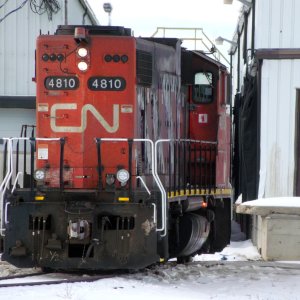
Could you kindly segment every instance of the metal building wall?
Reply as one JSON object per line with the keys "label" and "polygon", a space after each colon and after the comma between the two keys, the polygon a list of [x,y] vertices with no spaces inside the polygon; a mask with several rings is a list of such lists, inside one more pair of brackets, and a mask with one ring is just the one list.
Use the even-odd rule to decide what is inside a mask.
{"label": "metal building wall", "polygon": [[263,48],[300,48],[300,37],[299,33],[300,23],[299,13],[300,9],[300,0],[256,0],[256,28],[255,47],[256,49]]}
{"label": "metal building wall", "polygon": [[[260,163],[259,186],[258,197],[286,196],[294,196],[295,174],[295,158],[296,92],[300,87],[300,59],[263,59],[261,71],[260,124]],[[281,49],[279,48],[291,49],[300,48],[300,36],[297,29],[300,28],[300,18],[298,17],[300,9],[300,0],[252,0],[255,4],[255,25],[254,50],[263,49]],[[237,41],[237,35],[240,34],[240,57],[236,48],[233,56],[234,68],[234,92],[243,92],[242,88],[244,77],[240,76],[240,89],[238,89],[237,75],[243,68],[242,54],[244,47],[251,48],[252,32],[252,18],[253,10],[251,9],[246,21],[238,25],[236,34],[234,40]],[[243,45],[243,37],[247,29],[247,45]],[[240,69],[238,70],[237,63],[239,59],[240,63]]]}
{"label": "metal building wall", "polygon": [[[262,67],[261,115],[261,133],[260,144],[261,148],[259,192],[259,197],[286,196],[294,196],[295,168],[295,129],[296,89],[300,87],[300,72],[299,74],[300,61],[295,59],[288,59],[286,60],[264,60]],[[300,48],[300,36],[297,29],[300,28],[300,17],[299,19],[300,4],[300,0],[256,0],[256,26],[255,49],[266,48],[274,49],[279,48]]]}
{"label": "metal building wall", "polygon": [[[14,97],[31,96],[35,97],[35,83],[31,81],[35,74],[35,51],[36,37],[41,33],[43,34],[54,33],[58,25],[65,24],[65,20],[70,24],[82,24],[89,25],[98,23],[86,0],[58,0],[61,8],[58,13],[52,15],[52,20],[49,20],[47,13],[40,15],[33,12],[30,8],[30,0],[22,8],[6,17],[0,24],[0,95],[1,99],[0,106],[0,137],[19,136],[22,124],[32,125],[35,124],[35,111],[30,103],[26,109],[17,108],[20,101],[10,104],[14,99]],[[9,0],[0,10],[0,20],[8,13],[20,6],[25,0]],[[65,16],[65,5],[67,2],[67,13]],[[21,98],[21,101],[28,101],[28,99]],[[1,103],[7,104],[3,107]],[[1,4],[6,3],[1,0]],[[40,3],[40,1],[35,2]]]}
{"label": "metal building wall", "polygon": [[264,60],[262,70],[261,112],[260,168],[259,197],[290,196],[294,196],[295,168],[295,147],[296,89],[300,87],[300,60]]}
{"label": "metal building wall", "polygon": [[[35,43],[36,37],[40,34],[54,33],[58,25],[64,24],[65,20],[65,0],[58,0],[61,8],[58,13],[52,15],[52,20],[48,19],[47,13],[40,15],[33,12],[30,8],[30,0],[19,10],[11,14],[0,23],[0,96],[35,96],[35,85],[32,81],[34,75],[34,63]],[[85,11],[79,0],[67,1],[68,14],[67,15],[68,24],[82,24],[83,16]],[[0,10],[0,20],[8,13],[20,6],[25,0],[8,1]],[[87,16],[84,21],[86,25],[91,24],[91,19]]]}

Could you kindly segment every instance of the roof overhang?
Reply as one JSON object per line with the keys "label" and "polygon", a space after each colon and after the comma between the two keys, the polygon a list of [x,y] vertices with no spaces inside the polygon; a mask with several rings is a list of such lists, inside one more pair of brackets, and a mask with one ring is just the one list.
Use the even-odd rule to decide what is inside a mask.
{"label": "roof overhang", "polygon": [[23,109],[35,109],[36,107],[36,97],[34,96],[0,96],[0,108],[4,108]]}
{"label": "roof overhang", "polygon": [[79,0],[79,1],[84,9],[86,10],[89,17],[92,23],[92,25],[100,25],[100,24],[93,10],[87,0]]}
{"label": "roof overhang", "polygon": [[293,59],[300,59],[300,48],[268,48],[264,49],[259,49],[255,50],[255,57],[260,60],[268,59],[270,60]]}

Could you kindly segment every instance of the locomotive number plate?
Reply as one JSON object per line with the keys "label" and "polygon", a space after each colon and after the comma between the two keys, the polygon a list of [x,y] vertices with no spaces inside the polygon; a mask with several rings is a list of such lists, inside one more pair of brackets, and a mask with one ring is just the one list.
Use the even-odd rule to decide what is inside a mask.
{"label": "locomotive number plate", "polygon": [[90,90],[97,91],[120,91],[124,90],[126,86],[126,82],[124,78],[120,77],[92,77],[88,79],[88,87]]}
{"label": "locomotive number plate", "polygon": [[46,89],[51,90],[74,90],[78,88],[79,86],[79,80],[77,77],[73,76],[48,76],[50,77],[46,77],[44,83]]}

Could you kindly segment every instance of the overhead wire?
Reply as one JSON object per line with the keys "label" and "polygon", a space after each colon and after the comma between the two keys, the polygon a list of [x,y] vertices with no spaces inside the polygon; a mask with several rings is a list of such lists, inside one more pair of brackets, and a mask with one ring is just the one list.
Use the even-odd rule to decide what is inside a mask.
{"label": "overhead wire", "polygon": [[1,5],[0,4],[0,9],[9,1],[7,0]]}
{"label": "overhead wire", "polygon": [[30,7],[33,12],[38,14],[40,15],[46,13],[47,13],[49,21],[50,20],[52,20],[52,15],[58,12],[60,9],[61,8],[59,2],[56,0],[30,0]]}
{"label": "overhead wire", "polygon": [[[4,15],[0,20],[0,23],[10,15],[15,12],[22,8],[28,1],[29,0],[25,0],[20,6]],[[7,1],[1,6],[2,8],[7,2]]]}
{"label": "overhead wire", "polygon": [[[3,21],[10,15],[22,8],[23,8],[28,1],[30,2],[30,7],[31,11],[37,14],[41,15],[45,13],[47,13],[49,21],[52,20],[52,16],[58,12],[61,8],[58,0],[24,0],[18,7],[5,14],[1,19],[0,17],[0,23]],[[9,0],[4,0],[6,1],[0,6],[0,10],[8,1]]]}

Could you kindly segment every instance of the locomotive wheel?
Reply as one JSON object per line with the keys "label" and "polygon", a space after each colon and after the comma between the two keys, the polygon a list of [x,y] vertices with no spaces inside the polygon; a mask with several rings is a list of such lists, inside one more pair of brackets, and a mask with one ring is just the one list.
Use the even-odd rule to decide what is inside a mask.
{"label": "locomotive wheel", "polygon": [[187,262],[185,260],[189,260],[191,255],[197,252],[202,246],[205,242],[209,234],[210,230],[210,224],[205,217],[195,214],[191,213],[187,213],[182,216],[179,221],[179,239],[178,254],[177,256],[179,261]]}

